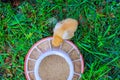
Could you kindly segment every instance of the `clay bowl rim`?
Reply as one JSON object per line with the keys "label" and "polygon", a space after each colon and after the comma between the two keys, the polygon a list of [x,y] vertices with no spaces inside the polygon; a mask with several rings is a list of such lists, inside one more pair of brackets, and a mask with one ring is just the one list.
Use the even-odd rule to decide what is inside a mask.
{"label": "clay bowl rim", "polygon": [[[54,37],[47,37],[45,38],[44,38],[40,40],[33,44],[31,48],[29,50],[25,57],[24,64],[24,73],[27,80],[29,80],[29,75],[27,73],[27,60],[30,54],[34,47],[40,43],[45,41],[46,40],[52,39]],[[74,43],[68,40],[65,41],[75,47],[76,50],[80,53],[81,63],[82,64],[81,69],[81,73],[84,73],[84,60],[82,55],[79,50],[76,46],[77,45],[72,44]]]}

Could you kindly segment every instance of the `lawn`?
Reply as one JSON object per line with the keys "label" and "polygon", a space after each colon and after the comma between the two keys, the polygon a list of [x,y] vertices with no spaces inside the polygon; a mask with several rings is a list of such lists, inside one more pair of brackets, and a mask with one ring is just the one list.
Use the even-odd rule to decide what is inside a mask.
{"label": "lawn", "polygon": [[73,18],[78,20],[79,21],[79,25],[74,37],[70,40],[72,40],[74,44],[76,44],[84,58],[85,64],[85,70],[83,75],[82,73],[82,80],[120,80],[120,3],[119,3],[114,0],[60,0],[43,0],[45,1],[40,0],[32,1],[34,0],[29,0],[29,2],[27,1],[21,1],[20,5],[16,7],[12,7],[9,3],[4,3],[0,2],[0,56],[0,80],[25,80],[24,69],[24,60],[26,55],[28,51],[34,43],[43,38],[50,36],[52,36],[53,32],[53,29],[57,21],[64,20],[62,19],[69,18]]}

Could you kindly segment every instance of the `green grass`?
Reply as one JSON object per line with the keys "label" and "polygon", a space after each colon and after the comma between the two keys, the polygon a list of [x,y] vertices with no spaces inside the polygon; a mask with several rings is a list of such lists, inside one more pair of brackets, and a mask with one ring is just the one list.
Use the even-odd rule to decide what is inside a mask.
{"label": "green grass", "polygon": [[77,46],[83,55],[85,63],[85,70],[83,75],[82,73],[82,79],[85,80],[119,80],[120,78],[120,3],[118,3],[114,1],[110,2],[105,2],[111,0],[91,0],[93,1],[87,0],[68,0],[64,2],[63,0],[46,0],[42,1],[40,0],[36,0],[36,2],[34,2],[34,7],[32,3],[32,2],[23,1],[18,7],[14,8],[13,9],[9,3],[1,3],[0,1],[0,19],[1,17],[0,24],[0,80],[25,80],[24,72],[23,67],[24,69],[24,59],[28,51],[33,44],[39,40],[46,37],[51,36],[52,36],[53,32],[52,30],[55,25],[48,22],[48,19],[55,17],[58,21],[67,18],[73,18],[79,20],[79,25],[74,37],[71,39]]}

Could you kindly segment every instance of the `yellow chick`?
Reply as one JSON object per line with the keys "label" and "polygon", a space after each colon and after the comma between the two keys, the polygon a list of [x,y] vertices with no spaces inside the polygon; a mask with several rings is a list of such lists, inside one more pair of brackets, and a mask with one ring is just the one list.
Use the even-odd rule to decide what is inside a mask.
{"label": "yellow chick", "polygon": [[56,47],[60,46],[60,45],[63,41],[65,39],[69,39],[73,37],[74,35],[75,30],[76,31],[78,24],[77,20],[69,18],[67,19],[66,19],[57,23],[55,26],[54,30],[52,31],[54,31],[52,43],[53,46]]}

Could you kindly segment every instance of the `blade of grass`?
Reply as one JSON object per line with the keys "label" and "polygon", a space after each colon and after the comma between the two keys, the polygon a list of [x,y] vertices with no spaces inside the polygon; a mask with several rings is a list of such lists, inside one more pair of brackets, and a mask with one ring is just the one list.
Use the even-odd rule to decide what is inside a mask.
{"label": "blade of grass", "polygon": [[92,54],[95,54],[100,55],[105,57],[109,57],[109,55],[98,52],[94,52],[89,50],[83,46],[78,42],[77,41],[77,45],[78,45],[82,48],[88,52]]}
{"label": "blade of grass", "polygon": [[106,35],[110,30],[111,26],[109,25],[103,36],[104,38]]}

